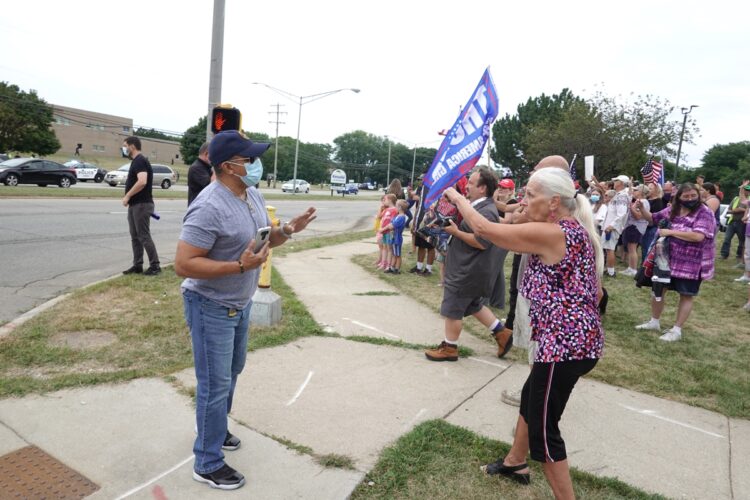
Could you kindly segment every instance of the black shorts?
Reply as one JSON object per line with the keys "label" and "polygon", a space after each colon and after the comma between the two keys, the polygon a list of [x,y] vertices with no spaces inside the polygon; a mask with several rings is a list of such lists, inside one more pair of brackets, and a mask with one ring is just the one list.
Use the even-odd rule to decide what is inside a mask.
{"label": "black shorts", "polygon": [[465,317],[477,313],[483,306],[484,298],[480,297],[460,297],[449,287],[444,287],[443,300],[441,304],[440,313],[445,317],[450,319],[459,320]]}
{"label": "black shorts", "polygon": [[635,225],[626,227],[622,234],[622,239],[623,245],[627,245],[633,243],[640,245],[643,236],[638,230]]}
{"label": "black shorts", "polygon": [[418,248],[422,248],[430,250],[435,248],[435,247],[417,233],[413,233],[414,243],[415,241],[415,246]]}
{"label": "black shorts", "polygon": [[697,296],[699,291],[702,280],[698,279],[694,280],[690,279],[678,278],[672,277],[668,289],[673,290],[681,295],[690,296]]}
{"label": "black shorts", "polygon": [[558,424],[574,386],[579,378],[593,369],[598,360],[593,358],[587,360],[550,363],[534,363],[531,372],[522,389],[520,412],[528,426],[529,443],[531,459],[541,462],[555,462],[567,459],[565,444],[561,436]]}

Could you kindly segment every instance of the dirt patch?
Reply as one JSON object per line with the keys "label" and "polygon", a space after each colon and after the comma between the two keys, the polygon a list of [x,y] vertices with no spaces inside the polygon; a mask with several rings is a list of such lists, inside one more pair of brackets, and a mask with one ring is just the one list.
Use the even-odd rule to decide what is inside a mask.
{"label": "dirt patch", "polygon": [[56,347],[65,347],[76,350],[91,350],[101,348],[112,344],[118,340],[117,336],[111,332],[100,330],[83,330],[85,331],[62,332],[58,332],[50,338],[49,344]]}

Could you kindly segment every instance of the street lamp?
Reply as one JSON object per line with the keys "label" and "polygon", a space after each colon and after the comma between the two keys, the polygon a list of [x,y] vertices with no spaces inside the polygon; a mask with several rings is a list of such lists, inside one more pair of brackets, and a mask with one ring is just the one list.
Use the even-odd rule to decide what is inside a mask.
{"label": "street lamp", "polygon": [[252,85],[262,85],[278,93],[288,99],[299,102],[298,125],[297,135],[295,149],[293,181],[293,194],[297,194],[297,187],[296,183],[297,177],[298,160],[302,105],[340,92],[349,90],[355,93],[359,93],[361,89],[353,88],[343,88],[306,96],[299,96],[272,86],[262,82],[253,82]]}
{"label": "street lamp", "polygon": [[700,107],[697,105],[692,105],[688,108],[681,108],[681,111],[684,116],[680,137],[678,146],[677,159],[676,157],[675,172],[674,181],[677,182],[678,169],[680,160],[681,150],[685,129],[686,125],[687,117],[691,112],[693,108]]}

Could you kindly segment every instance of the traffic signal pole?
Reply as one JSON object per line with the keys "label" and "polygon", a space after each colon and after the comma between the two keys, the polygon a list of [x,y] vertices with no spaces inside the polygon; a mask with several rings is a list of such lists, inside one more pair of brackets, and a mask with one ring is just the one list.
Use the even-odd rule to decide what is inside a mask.
{"label": "traffic signal pole", "polygon": [[219,105],[221,101],[222,71],[223,57],[224,26],[225,12],[225,0],[214,0],[213,21],[211,52],[208,107],[207,112],[207,121],[206,140],[209,141],[213,137],[212,128],[212,112],[213,108]]}

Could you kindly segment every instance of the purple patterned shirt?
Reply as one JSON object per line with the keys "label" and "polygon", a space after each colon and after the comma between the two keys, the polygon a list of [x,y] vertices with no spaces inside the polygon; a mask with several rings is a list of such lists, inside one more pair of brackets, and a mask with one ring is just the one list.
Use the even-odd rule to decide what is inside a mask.
{"label": "purple patterned shirt", "polygon": [[560,220],[559,224],[565,235],[566,254],[558,264],[548,266],[543,264],[537,255],[531,255],[524,275],[520,293],[529,299],[530,305],[529,316],[532,330],[531,339],[540,343],[534,362],[557,362],[601,358],[604,340],[597,300],[598,282],[594,249],[587,232],[576,220]]}
{"label": "purple patterned shirt", "polygon": [[[700,242],[690,242],[674,237],[670,237],[670,268],[672,277],[695,280],[708,280],[714,277],[714,263],[715,253],[714,240],[716,229],[716,223],[715,216],[706,205],[701,204],[699,208],[686,216],[678,216],[671,220],[671,229],[679,231],[691,231],[703,234],[705,238]],[[658,223],[661,219],[670,219],[671,205],[661,211],[653,214],[654,225]]]}

